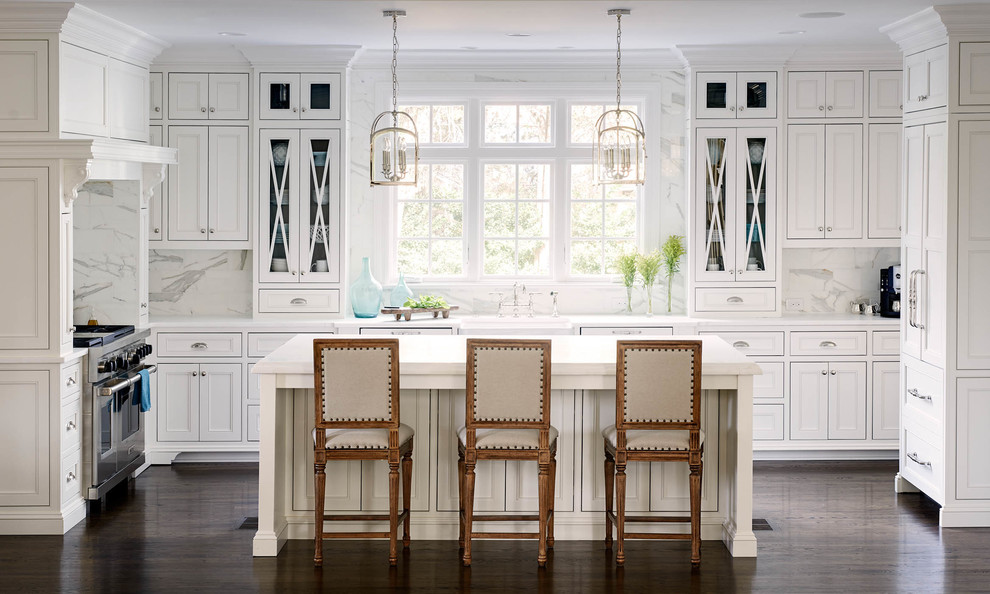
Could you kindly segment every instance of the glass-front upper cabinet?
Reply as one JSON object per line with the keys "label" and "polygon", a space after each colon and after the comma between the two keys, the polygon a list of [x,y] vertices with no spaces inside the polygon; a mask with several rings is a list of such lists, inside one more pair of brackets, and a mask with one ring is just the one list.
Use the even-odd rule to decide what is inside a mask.
{"label": "glass-front upper cabinet", "polygon": [[738,282],[774,280],[775,232],[775,129],[698,129],[695,214],[696,225],[704,225],[695,232],[695,277],[700,281]]}
{"label": "glass-front upper cabinet", "polygon": [[260,80],[261,119],[299,120],[312,119],[340,119],[340,104],[342,93],[340,73],[261,73]]}
{"label": "glass-front upper cabinet", "polygon": [[775,118],[777,113],[776,97],[777,93],[776,72],[701,72],[696,75],[696,91],[695,110],[697,118],[719,118],[723,119],[750,118]]}
{"label": "glass-front upper cabinet", "polygon": [[260,278],[261,282],[338,282],[340,278],[340,244],[341,216],[339,156],[340,152],[340,130],[261,130],[261,157],[262,193],[268,200],[262,200],[261,219],[264,223],[261,239]]}

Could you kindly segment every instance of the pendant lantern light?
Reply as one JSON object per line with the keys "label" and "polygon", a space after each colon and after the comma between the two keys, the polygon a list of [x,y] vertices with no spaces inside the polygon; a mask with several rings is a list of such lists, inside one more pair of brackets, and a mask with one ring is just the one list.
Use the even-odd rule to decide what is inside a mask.
{"label": "pendant lantern light", "polygon": [[391,69],[392,79],[392,109],[379,114],[372,125],[370,141],[370,182],[372,186],[380,185],[391,186],[416,186],[417,176],[419,154],[419,141],[415,122],[409,114],[398,110],[397,105],[397,92],[398,88],[396,71],[398,47],[397,34],[397,17],[407,15],[405,10],[384,10],[383,16],[392,18],[393,39]]}
{"label": "pendant lantern light", "polygon": [[606,111],[597,121],[593,147],[594,178],[597,184],[643,184],[645,180],[645,131],[641,119],[633,112],[621,108],[621,17],[632,12],[628,9],[612,9],[606,14],[617,17],[617,32],[616,105],[615,109]]}

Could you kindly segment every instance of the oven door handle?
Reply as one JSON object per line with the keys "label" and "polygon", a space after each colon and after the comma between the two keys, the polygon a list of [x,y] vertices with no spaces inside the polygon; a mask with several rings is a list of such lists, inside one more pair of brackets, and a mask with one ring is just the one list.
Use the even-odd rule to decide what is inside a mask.
{"label": "oven door handle", "polygon": [[[110,396],[132,386],[139,381],[140,375],[135,375],[128,379],[122,380],[112,381],[103,387],[99,388],[99,395],[104,396]],[[155,373],[157,370],[157,365],[148,365],[142,368],[142,370],[146,370],[150,373]]]}

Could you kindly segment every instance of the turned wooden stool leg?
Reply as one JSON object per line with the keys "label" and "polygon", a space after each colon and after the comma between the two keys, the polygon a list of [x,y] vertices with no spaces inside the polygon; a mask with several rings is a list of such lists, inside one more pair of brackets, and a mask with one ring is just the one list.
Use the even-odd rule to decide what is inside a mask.
{"label": "turned wooden stool leg", "polygon": [[549,464],[540,464],[538,477],[539,523],[538,556],[538,565],[543,568],[546,565],[547,555],[547,537],[549,502]]}
{"label": "turned wooden stool leg", "polygon": [[606,549],[612,549],[613,531],[613,524],[611,516],[614,510],[613,502],[614,498],[615,464],[613,457],[606,448],[605,455],[604,471],[605,475],[605,543]]}
{"label": "turned wooden stool leg", "polygon": [[459,522],[459,539],[458,537],[459,550],[463,550],[465,545],[465,527],[464,523],[465,519],[465,471],[464,452],[459,452],[457,467],[458,477],[458,498],[459,512],[458,516]]}
{"label": "turned wooden stool leg", "polygon": [[557,467],[556,457],[551,458],[550,471],[549,490],[548,497],[549,513],[547,537],[547,545],[548,549],[553,548],[554,544],[554,519],[555,487]]}
{"label": "turned wooden stool leg", "polygon": [[398,462],[389,462],[389,528],[390,532],[389,539],[389,563],[393,566],[397,565],[397,545],[398,523],[399,465],[400,466]]}
{"label": "turned wooden stool leg", "polygon": [[412,454],[412,447],[402,456],[402,478],[403,510],[405,514],[403,526],[403,544],[404,548],[408,548],[410,544],[410,537],[411,519],[410,515],[411,499],[412,469],[413,467]]}
{"label": "turned wooden stool leg", "polygon": [[698,464],[690,466],[690,511],[692,536],[691,541],[691,561],[692,565],[696,566],[700,565],[700,548],[701,544],[700,531],[700,515],[702,466],[700,462]]}
{"label": "turned wooden stool leg", "polygon": [[314,533],[315,543],[314,564],[317,566],[322,566],[323,558],[322,551],[323,539],[325,483],[326,478],[325,471],[325,463],[314,463],[315,479],[315,514]]}
{"label": "turned wooden stool leg", "polygon": [[625,558],[624,549],[624,525],[626,486],[625,464],[617,464],[616,467],[616,513],[617,535],[617,541],[616,564],[620,566],[624,565]]}
{"label": "turned wooden stool leg", "polygon": [[464,499],[463,503],[464,513],[464,543],[463,566],[471,566],[471,548],[474,494],[475,486],[475,464],[472,462],[465,464]]}

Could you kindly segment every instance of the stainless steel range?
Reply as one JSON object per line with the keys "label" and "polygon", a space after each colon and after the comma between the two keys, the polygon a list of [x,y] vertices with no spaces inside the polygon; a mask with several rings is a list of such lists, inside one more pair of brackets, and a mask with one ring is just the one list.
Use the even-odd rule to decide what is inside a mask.
{"label": "stainless steel range", "polygon": [[146,342],[151,330],[135,330],[134,326],[75,326],[74,347],[88,347],[88,363],[84,369],[83,404],[83,495],[90,500],[97,500],[145,463],[144,446],[145,418],[141,411],[140,371],[156,372],[156,365],[145,365],[142,361],[152,353],[152,346]]}

